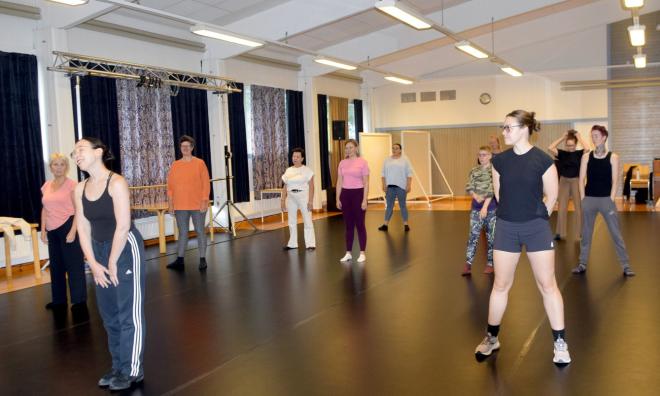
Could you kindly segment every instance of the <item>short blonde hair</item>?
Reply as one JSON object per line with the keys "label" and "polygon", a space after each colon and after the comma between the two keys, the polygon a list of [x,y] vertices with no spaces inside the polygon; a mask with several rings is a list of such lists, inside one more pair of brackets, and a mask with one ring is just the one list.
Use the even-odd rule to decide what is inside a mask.
{"label": "short blonde hair", "polygon": [[69,163],[69,159],[64,154],[57,152],[53,153],[50,157],[49,164],[49,169],[53,164],[53,163],[59,160],[61,160],[65,165],[67,173],[68,172],[70,164]]}

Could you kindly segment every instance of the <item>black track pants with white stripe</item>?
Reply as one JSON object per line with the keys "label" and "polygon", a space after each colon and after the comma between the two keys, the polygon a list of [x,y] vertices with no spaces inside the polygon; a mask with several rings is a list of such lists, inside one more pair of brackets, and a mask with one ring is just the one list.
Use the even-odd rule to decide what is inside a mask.
{"label": "black track pants with white stripe", "polygon": [[[145,331],[144,301],[145,275],[145,265],[143,240],[140,234],[136,229],[132,228],[128,235],[126,244],[117,263],[118,286],[112,286],[105,288],[96,285],[96,295],[98,307],[108,336],[108,345],[112,360],[112,369],[128,376],[136,377],[143,374],[143,358]],[[112,241],[101,242],[93,240],[93,248],[96,261],[107,267]]]}

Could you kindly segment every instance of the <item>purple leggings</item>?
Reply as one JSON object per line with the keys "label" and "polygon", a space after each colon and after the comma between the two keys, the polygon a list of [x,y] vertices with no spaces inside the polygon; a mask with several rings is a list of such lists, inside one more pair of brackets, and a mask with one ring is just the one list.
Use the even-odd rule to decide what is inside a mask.
{"label": "purple leggings", "polygon": [[351,252],[354,238],[354,228],[357,227],[360,250],[363,251],[366,249],[367,236],[365,224],[365,211],[361,209],[361,205],[364,194],[364,188],[357,189],[342,189],[340,196],[340,200],[345,224],[346,250]]}

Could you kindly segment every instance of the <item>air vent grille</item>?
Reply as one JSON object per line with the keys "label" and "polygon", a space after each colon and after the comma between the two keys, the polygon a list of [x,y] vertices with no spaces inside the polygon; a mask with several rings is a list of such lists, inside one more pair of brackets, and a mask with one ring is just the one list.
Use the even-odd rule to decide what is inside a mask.
{"label": "air vent grille", "polygon": [[456,90],[443,90],[445,91],[440,91],[440,99],[441,101],[452,100],[456,100]]}

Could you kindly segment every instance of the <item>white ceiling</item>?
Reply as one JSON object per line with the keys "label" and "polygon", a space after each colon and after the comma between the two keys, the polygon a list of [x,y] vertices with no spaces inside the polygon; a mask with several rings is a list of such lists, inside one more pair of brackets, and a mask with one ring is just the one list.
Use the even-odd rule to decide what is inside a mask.
{"label": "white ceiling", "polygon": [[[255,55],[272,57],[291,62],[306,63],[310,54],[320,54],[422,80],[502,73],[492,63],[482,60],[478,61],[454,49],[452,41],[436,30],[417,31],[374,9],[375,0],[148,0],[130,1],[144,8],[134,10],[116,7],[118,0],[90,0],[89,14],[96,19],[164,35],[205,43],[213,57],[228,58],[246,52],[247,48],[203,39],[189,32],[189,27],[197,21],[215,25],[229,31],[268,41],[265,48],[249,51]],[[491,51],[493,37],[497,56],[528,73],[541,73],[554,70],[602,67],[606,65],[606,27],[609,23],[630,18],[630,12],[622,8],[618,0],[407,0],[408,4],[433,21],[462,35]],[[642,14],[660,10],[660,0],[646,0]],[[48,7],[46,0],[14,0],[19,3]],[[285,49],[275,43],[283,43],[303,50]],[[647,34],[658,34],[654,29],[647,29]],[[660,59],[648,59],[657,63]]]}

